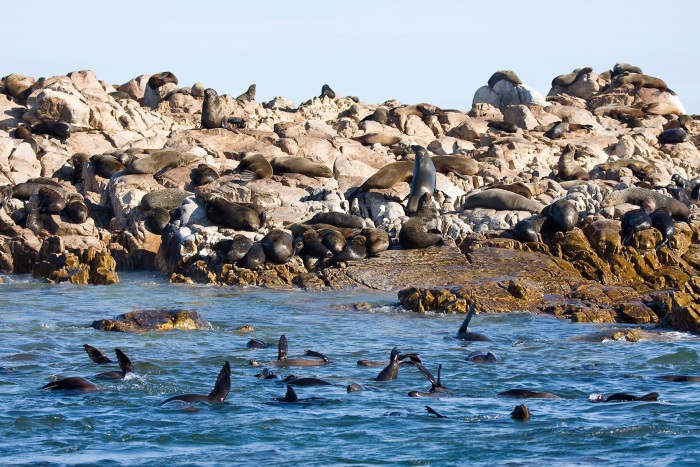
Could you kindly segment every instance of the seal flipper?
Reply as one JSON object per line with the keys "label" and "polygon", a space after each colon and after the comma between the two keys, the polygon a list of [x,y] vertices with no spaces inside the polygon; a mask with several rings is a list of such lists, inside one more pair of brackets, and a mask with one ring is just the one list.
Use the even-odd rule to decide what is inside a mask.
{"label": "seal flipper", "polygon": [[419,370],[428,380],[431,384],[432,385],[432,389],[435,389],[437,384],[435,377],[430,373],[428,369],[424,367],[421,363],[416,363],[415,365]]}
{"label": "seal flipper", "polygon": [[295,391],[291,385],[287,385],[287,390],[284,398],[277,398],[276,400],[280,402],[285,402],[294,403],[299,401],[298,397]]}
{"label": "seal flipper", "polygon": [[467,332],[468,326],[475,312],[476,304],[476,302],[473,302],[468,311],[467,314],[458,331],[457,334],[466,334]]}
{"label": "seal flipper", "polygon": [[128,357],[121,350],[117,348],[115,351],[119,365],[121,369],[124,374],[131,372],[133,372],[133,367],[132,363]]}
{"label": "seal flipper", "polygon": [[306,350],[305,353],[306,356],[311,356],[315,357],[320,358],[326,363],[330,362],[329,358],[323,354],[322,353],[311,350]]}
{"label": "seal flipper", "polygon": [[231,368],[229,362],[226,360],[217,378],[214,388],[208,397],[209,397],[211,403],[223,403],[225,400],[230,390],[231,384]]}
{"label": "seal flipper", "polygon": [[83,347],[91,360],[98,364],[106,364],[112,362],[102,351],[88,344],[84,344]]}
{"label": "seal flipper", "polygon": [[642,401],[658,401],[659,395],[657,392],[652,392],[645,395],[638,397],[637,400]]}
{"label": "seal flipper", "polygon": [[448,418],[440,414],[429,406],[425,406],[426,410],[426,411],[430,416],[430,414],[434,415],[438,418]]}
{"label": "seal flipper", "polygon": [[282,334],[279,339],[278,346],[278,355],[277,359],[278,361],[285,360],[287,359],[288,349],[288,343],[285,334]]}

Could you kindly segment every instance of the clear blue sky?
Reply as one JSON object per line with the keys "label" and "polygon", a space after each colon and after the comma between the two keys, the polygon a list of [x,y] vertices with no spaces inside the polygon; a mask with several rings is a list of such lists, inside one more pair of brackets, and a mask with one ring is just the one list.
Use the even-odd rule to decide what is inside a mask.
{"label": "clear blue sky", "polygon": [[257,101],[266,101],[280,94],[298,104],[320,93],[321,85],[327,82],[339,95],[356,95],[369,104],[395,98],[407,104],[426,102],[445,108],[469,109],[474,92],[498,69],[512,69],[526,83],[546,95],[554,77],[582,66],[592,66],[597,73],[611,68],[618,60],[640,66],[645,73],[661,78],[678,94],[688,113],[700,113],[700,95],[694,89],[700,75],[700,41],[696,38],[700,5],[692,1],[657,2],[645,1],[529,1],[496,0],[487,2],[438,0],[368,1],[176,1],[100,1],[40,0],[29,3],[14,1],[3,4],[3,52],[1,76],[14,73],[46,77],[83,69],[93,70],[98,78],[117,85],[139,75],[172,70],[183,87],[199,81],[223,94],[239,95],[252,83],[257,83]]}

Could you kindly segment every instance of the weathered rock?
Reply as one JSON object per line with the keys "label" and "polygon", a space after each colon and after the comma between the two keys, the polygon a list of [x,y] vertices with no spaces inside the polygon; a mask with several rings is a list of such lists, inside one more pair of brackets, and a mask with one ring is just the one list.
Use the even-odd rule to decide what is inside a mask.
{"label": "weathered rock", "polygon": [[118,316],[113,320],[109,319],[102,319],[93,322],[91,326],[99,330],[119,332],[141,332],[152,331],[161,332],[177,330],[183,331],[194,330],[212,330],[211,324],[204,320],[197,311],[189,310],[166,310],[161,309],[155,310],[132,311]]}

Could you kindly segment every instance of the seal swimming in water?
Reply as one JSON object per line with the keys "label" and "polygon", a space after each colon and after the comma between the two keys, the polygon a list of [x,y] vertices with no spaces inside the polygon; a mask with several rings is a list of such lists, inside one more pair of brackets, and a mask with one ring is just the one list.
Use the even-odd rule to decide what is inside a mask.
{"label": "seal swimming in water", "polygon": [[436,171],[435,166],[426,149],[418,145],[414,145],[410,147],[415,152],[415,158],[410,192],[407,203],[407,211],[409,215],[414,214],[419,208],[419,202],[423,194],[427,193],[431,195],[435,192],[436,180]]}
{"label": "seal swimming in water", "polygon": [[98,386],[82,377],[70,377],[51,382],[43,386],[41,389],[58,390],[81,392],[93,392],[99,390]]}
{"label": "seal swimming in water", "polygon": [[133,367],[132,363],[128,357],[121,350],[117,348],[115,351],[120,369],[122,370],[119,372],[114,371],[101,373],[95,376],[96,378],[109,379],[123,379],[128,373],[133,372]]}
{"label": "seal swimming in water", "polygon": [[415,365],[419,370],[428,380],[431,384],[431,388],[428,392],[414,391],[407,392],[409,397],[448,397],[451,395],[449,390],[442,385],[441,380],[441,373],[442,365],[438,364],[438,374],[437,379],[420,363],[416,363]]}
{"label": "seal swimming in water", "polygon": [[531,414],[529,408],[524,404],[520,404],[514,408],[514,409],[510,414],[510,418],[520,421],[527,421],[531,419]]}
{"label": "seal swimming in water", "polygon": [[204,98],[202,107],[201,124],[202,129],[209,129],[220,128],[223,126],[224,114],[224,109],[222,104],[216,91],[211,88],[207,88],[204,92]]}
{"label": "seal swimming in water", "polygon": [[94,362],[98,364],[103,364],[112,363],[112,360],[107,357],[103,352],[95,347],[88,344],[84,344],[83,347],[90,359]]}
{"label": "seal swimming in water", "polygon": [[457,332],[456,338],[461,340],[472,341],[477,341],[492,342],[492,340],[486,336],[482,334],[468,331],[468,326],[471,320],[475,313],[476,307],[476,302],[473,302],[470,307],[460,327]]}
{"label": "seal swimming in water", "polygon": [[642,209],[638,209],[636,210],[630,211],[624,214],[621,219],[621,242],[623,246],[628,246],[633,234],[640,231],[648,229],[652,227],[652,222],[650,216]]}
{"label": "seal swimming in water", "polygon": [[230,390],[231,384],[231,368],[229,362],[226,360],[217,378],[214,388],[208,395],[194,394],[186,394],[174,396],[163,401],[160,405],[163,405],[169,402],[177,400],[189,403],[198,402],[205,402],[211,404],[220,404],[224,402]]}
{"label": "seal swimming in water", "polygon": [[466,360],[475,363],[501,363],[502,359],[491,352],[474,351],[467,356]]}
{"label": "seal swimming in water", "polygon": [[399,233],[399,242],[404,249],[419,249],[426,248],[439,244],[443,239],[442,232],[438,229],[439,221],[438,212],[434,205],[432,194],[426,192],[422,196],[418,205],[418,209],[414,216],[404,223]]}
{"label": "seal swimming in water", "polygon": [[526,398],[558,398],[560,397],[550,393],[544,392],[532,391],[524,389],[513,389],[496,394],[501,397]]}
{"label": "seal swimming in water", "polygon": [[675,223],[671,215],[666,210],[658,210],[650,215],[651,223],[652,227],[660,231],[662,235],[662,241],[655,248],[657,251],[666,245],[672,251],[674,251],[669,242],[672,240],[675,233]]}
{"label": "seal swimming in water", "polygon": [[282,382],[295,386],[302,386],[306,387],[311,386],[324,386],[331,385],[331,383],[327,381],[318,378],[308,377],[303,378],[299,378],[292,374],[285,378]]}
{"label": "seal swimming in water", "polygon": [[317,357],[321,360],[315,360],[300,358],[288,358],[288,343],[285,334],[282,334],[279,339],[278,346],[278,356],[276,361],[269,362],[262,364],[258,361],[253,359],[249,361],[249,364],[253,366],[268,366],[277,367],[300,366],[309,366],[324,365],[330,363],[330,360],[324,355],[314,351],[306,350],[304,355]]}
{"label": "seal swimming in water", "polygon": [[659,396],[658,392],[653,392],[640,396],[636,396],[624,393],[615,393],[606,398],[604,398],[603,394],[599,394],[591,396],[590,400],[594,402],[618,402],[641,401],[657,401]]}
{"label": "seal swimming in water", "polygon": [[296,173],[312,177],[329,178],[333,178],[334,176],[332,170],[324,165],[319,163],[313,162],[303,157],[295,156],[279,156],[272,159],[270,163],[275,174],[290,173]]}
{"label": "seal swimming in water", "polygon": [[665,375],[656,378],[666,381],[673,382],[700,382],[700,376],[675,375]]}
{"label": "seal swimming in water", "polygon": [[378,381],[388,381],[397,379],[400,365],[405,359],[409,359],[413,364],[422,363],[417,354],[413,353],[409,354],[401,354],[397,348],[393,347],[390,354],[390,360],[387,366],[379,373],[375,379]]}

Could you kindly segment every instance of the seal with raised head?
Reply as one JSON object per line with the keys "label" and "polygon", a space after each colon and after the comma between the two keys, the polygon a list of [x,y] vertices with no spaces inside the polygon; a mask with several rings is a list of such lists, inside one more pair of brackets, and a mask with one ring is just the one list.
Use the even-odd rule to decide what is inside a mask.
{"label": "seal with raised head", "polygon": [[320,98],[327,97],[331,99],[333,99],[336,97],[336,93],[332,90],[328,84],[324,84],[322,87],[322,92],[321,90]]}
{"label": "seal with raised head", "polygon": [[229,362],[226,360],[217,378],[214,388],[208,395],[196,394],[186,394],[174,396],[167,399],[160,404],[160,406],[172,401],[181,401],[189,403],[198,402],[205,402],[211,404],[220,404],[224,402],[230,390],[231,384],[231,368]]}
{"label": "seal with raised head", "polygon": [[118,371],[107,372],[101,373],[95,376],[96,378],[109,379],[123,379],[128,373],[133,372],[133,367],[132,363],[128,357],[121,350],[117,348],[115,352],[119,366],[122,371],[116,372]]}
{"label": "seal with raised head", "polygon": [[687,222],[690,212],[688,206],[673,198],[669,197],[650,189],[637,187],[631,187],[621,190],[616,190],[606,196],[601,203],[601,207],[608,207],[626,203],[635,204],[651,211],[655,211],[664,207],[670,213],[674,220]]}
{"label": "seal with raised head", "polygon": [[575,180],[589,180],[590,178],[589,174],[578,165],[575,161],[576,147],[571,144],[567,144],[564,149],[563,149],[557,164],[557,176],[561,179],[566,181]]}
{"label": "seal with raised head", "polygon": [[413,364],[422,363],[417,354],[413,353],[405,354],[401,354],[397,348],[393,347],[390,353],[390,360],[386,367],[379,373],[375,379],[378,381],[388,381],[397,379],[400,365],[404,360],[409,359]]}
{"label": "seal with raised head", "polygon": [[650,217],[646,211],[642,209],[639,209],[627,212],[621,217],[621,241],[622,245],[627,246],[631,240],[633,234],[640,231],[648,229],[652,227],[652,222]]}
{"label": "seal with raised head", "polygon": [[252,84],[248,87],[247,91],[237,97],[236,100],[244,102],[251,102],[255,99],[256,93],[256,84]]}
{"label": "seal with raised head", "polygon": [[492,342],[492,340],[486,336],[482,334],[468,331],[468,327],[470,322],[474,315],[476,310],[476,302],[473,302],[470,307],[460,327],[457,332],[456,337],[458,339],[468,341],[477,341]]}
{"label": "seal with raised head", "polygon": [[415,158],[410,192],[407,203],[407,211],[409,215],[414,214],[419,208],[419,201],[425,192],[431,196],[435,192],[436,180],[436,169],[434,164],[426,149],[418,145],[414,145],[410,147],[415,152]]}
{"label": "seal with raised head", "polygon": [[531,419],[531,414],[529,408],[524,404],[520,404],[514,408],[514,410],[510,413],[510,417],[515,420],[522,421],[527,421]]}
{"label": "seal with raised head", "polygon": [[262,154],[256,153],[249,153],[241,159],[236,170],[240,173],[245,176],[245,181],[249,181],[259,179],[265,179],[270,178],[273,174],[273,169],[270,163]]}
{"label": "seal with raised head", "polygon": [[592,67],[583,67],[581,68],[577,68],[570,73],[564,75],[560,75],[554,78],[552,82],[552,86],[568,87],[578,80],[580,77],[593,71]]}
{"label": "seal with raised head", "polygon": [[204,98],[202,108],[201,125],[202,129],[208,129],[221,128],[222,126],[225,115],[223,106],[216,91],[211,88],[207,88],[204,92]]}
{"label": "seal with raised head", "polygon": [[442,233],[439,229],[439,221],[438,212],[434,205],[432,193],[425,192],[422,196],[419,203],[417,212],[404,223],[399,233],[399,242],[404,249],[420,249],[438,245],[443,239]]}
{"label": "seal with raised head", "polygon": [[275,174],[292,173],[296,173],[312,177],[330,178],[334,177],[332,170],[325,165],[311,161],[303,157],[297,156],[279,156],[272,159],[270,163]]}

